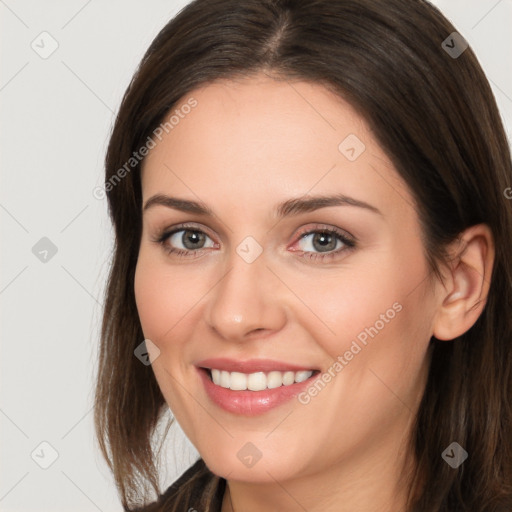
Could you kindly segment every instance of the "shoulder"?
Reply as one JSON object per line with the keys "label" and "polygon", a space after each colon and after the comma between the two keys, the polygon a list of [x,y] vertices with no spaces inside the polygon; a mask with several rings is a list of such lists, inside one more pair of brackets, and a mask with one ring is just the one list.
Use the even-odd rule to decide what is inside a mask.
{"label": "shoulder", "polygon": [[157,501],[145,507],[137,509],[131,512],[172,512],[177,511],[182,512],[186,511],[195,512],[199,511],[210,512],[220,512],[226,481],[213,474],[207,467],[203,460],[201,458],[189,468],[159,497]]}

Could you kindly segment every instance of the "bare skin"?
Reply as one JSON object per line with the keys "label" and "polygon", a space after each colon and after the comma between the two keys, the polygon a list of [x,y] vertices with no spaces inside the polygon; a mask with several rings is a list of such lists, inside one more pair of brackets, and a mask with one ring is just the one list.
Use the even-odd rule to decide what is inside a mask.
{"label": "bare skin", "polygon": [[[404,510],[408,479],[415,462],[406,442],[425,386],[428,364],[427,349],[432,335],[448,342],[472,327],[485,305],[494,256],[493,236],[484,224],[468,228],[452,251],[466,250],[444,270],[445,282],[429,281],[413,197],[361,117],[346,103],[317,83],[276,81],[262,74],[256,77],[214,83],[190,93],[199,103],[149,153],[142,170],[143,204],[156,193],[206,203],[215,214],[211,217],[155,205],[145,210],[135,285],[136,301],[145,337],[153,341],[161,352],[153,363],[154,374],[174,415],[211,470],[229,481],[221,511],[395,512]],[[208,398],[195,364],[210,356],[238,359],[267,358],[317,368],[333,377],[320,392],[300,402],[296,397],[261,415],[247,417],[225,411]],[[278,219],[273,212],[276,205],[288,199],[340,193],[366,203],[379,211],[350,205],[331,206]],[[183,231],[161,244],[153,240],[162,232],[186,222],[206,235],[195,251],[183,245]],[[333,234],[332,244],[323,249],[314,234],[331,227],[357,241],[352,249]],[[249,236],[256,240],[263,252],[250,264],[241,257],[236,248]],[[249,441],[261,452],[261,459],[249,468],[236,455]],[[359,335],[372,325],[378,330],[356,354],[345,356]],[[340,143],[353,133],[365,146],[364,151],[353,150],[355,138],[339,150]],[[331,370],[339,355],[346,363],[341,371]],[[165,248],[186,251],[188,256],[167,253]]]}

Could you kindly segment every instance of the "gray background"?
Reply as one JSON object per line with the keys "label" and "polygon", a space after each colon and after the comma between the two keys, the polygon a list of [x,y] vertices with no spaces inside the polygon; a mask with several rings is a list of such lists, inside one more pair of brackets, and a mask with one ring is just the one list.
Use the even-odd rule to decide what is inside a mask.
{"label": "gray background", "polygon": [[[0,193],[0,213],[2,244],[0,284],[2,349],[1,362],[0,428],[1,436],[0,510],[5,512],[34,511],[122,511],[110,474],[99,454],[93,432],[93,382],[104,285],[110,254],[112,233],[104,199],[96,199],[91,191],[103,182],[103,159],[113,117],[136,66],[153,37],[187,1],[62,0],[56,1],[0,0],[1,73],[0,77],[2,182]],[[491,83],[506,124],[509,141],[512,137],[512,0],[436,0],[437,4],[473,47]],[[167,441],[167,473],[162,473],[162,486],[167,487],[192,461],[196,453],[177,427]],[[52,248],[41,238],[46,237],[58,251],[52,255]],[[59,44],[53,54],[45,58],[52,45]]]}

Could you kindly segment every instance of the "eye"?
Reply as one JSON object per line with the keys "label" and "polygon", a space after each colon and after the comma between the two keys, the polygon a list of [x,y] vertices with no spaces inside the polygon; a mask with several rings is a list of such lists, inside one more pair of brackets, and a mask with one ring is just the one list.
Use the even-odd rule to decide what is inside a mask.
{"label": "eye", "polygon": [[[292,249],[293,252],[301,252],[300,257],[308,259],[328,259],[355,248],[356,244],[355,238],[335,227],[323,227],[303,232],[298,241],[299,249]],[[204,249],[211,248],[217,248],[221,245],[215,243],[203,230],[193,225],[181,225],[170,231],[164,231],[153,240],[161,245],[167,253],[182,257],[196,257],[202,254]],[[210,240],[209,245],[205,245],[206,240]]]}
{"label": "eye", "polygon": [[[301,235],[297,243],[300,247],[300,251],[304,253],[301,257],[309,259],[315,259],[320,258],[322,259],[335,257],[341,253],[355,248],[356,244],[354,238],[338,229],[330,227],[326,227],[321,229],[307,231]],[[318,251],[317,253],[311,251]]]}
{"label": "eye", "polygon": [[[208,235],[196,227],[183,225],[171,231],[166,231],[159,235],[155,241],[159,243],[163,246],[167,253],[187,257],[194,256],[201,252],[204,248],[218,247],[218,244],[215,244]],[[206,239],[211,241],[210,245],[205,246]]]}

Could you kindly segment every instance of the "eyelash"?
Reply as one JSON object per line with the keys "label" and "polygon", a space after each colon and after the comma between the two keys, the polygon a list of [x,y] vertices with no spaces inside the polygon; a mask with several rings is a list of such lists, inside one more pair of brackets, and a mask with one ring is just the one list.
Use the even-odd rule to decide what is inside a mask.
{"label": "eyelash", "polygon": [[[303,232],[299,236],[298,241],[312,234],[317,234],[317,233],[334,235],[346,246],[331,252],[325,253],[315,253],[303,251],[303,253],[300,257],[311,260],[315,260],[319,259],[324,261],[338,256],[340,253],[350,251],[356,247],[356,242],[354,238],[350,238],[340,230],[332,227],[324,228],[323,227]],[[163,230],[152,240],[162,246],[166,253],[181,257],[197,257],[196,255],[201,253],[205,249],[187,250],[171,248],[166,245],[167,240],[173,235],[181,231],[189,231],[203,234],[211,238],[208,234],[194,225],[186,224],[182,224],[170,231]]]}

